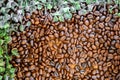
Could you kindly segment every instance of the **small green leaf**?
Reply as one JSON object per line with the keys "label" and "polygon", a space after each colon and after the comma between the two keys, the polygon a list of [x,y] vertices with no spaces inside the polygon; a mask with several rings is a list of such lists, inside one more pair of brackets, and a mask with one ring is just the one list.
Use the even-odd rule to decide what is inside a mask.
{"label": "small green leaf", "polygon": [[37,7],[39,10],[42,9],[42,5],[38,4],[40,5],[37,5]]}
{"label": "small green leaf", "polygon": [[11,68],[10,71],[10,73],[15,73],[15,69],[13,68]]}
{"label": "small green leaf", "polygon": [[10,80],[7,78],[9,78],[7,74],[4,75],[4,80]]}
{"label": "small green leaf", "polygon": [[75,9],[78,10],[80,9],[80,5],[79,2],[76,2],[74,5]]}
{"label": "small green leaf", "polygon": [[70,8],[71,12],[75,12],[77,10],[73,7]]}
{"label": "small green leaf", "polygon": [[29,20],[26,24],[27,27],[28,25],[28,28],[31,24],[31,22]]}
{"label": "small green leaf", "polygon": [[1,46],[0,48],[0,55],[4,54],[3,53],[3,50]]}
{"label": "small green leaf", "polygon": [[8,43],[13,39],[9,36],[5,36],[4,38],[6,42],[7,43]]}
{"label": "small green leaf", "polygon": [[4,41],[5,40],[0,39],[0,45],[3,45]]}
{"label": "small green leaf", "polygon": [[52,9],[52,5],[51,4],[47,4],[47,9]]}
{"label": "small green leaf", "polygon": [[116,13],[117,16],[120,17],[120,13]]}
{"label": "small green leaf", "polygon": [[[15,76],[15,74],[14,73],[9,76],[12,78],[16,77]],[[13,80],[14,80],[15,79],[13,79]]]}
{"label": "small green leaf", "polygon": [[57,16],[61,15],[59,11],[56,11],[56,12],[51,15]]}
{"label": "small green leaf", "polygon": [[12,67],[12,65],[11,64],[7,64],[7,69],[11,69]]}
{"label": "small green leaf", "polygon": [[0,59],[0,66],[5,66],[5,62],[2,60],[4,59]]}
{"label": "small green leaf", "polygon": [[54,22],[58,21],[58,17],[56,16],[54,16],[53,20]]}
{"label": "small green leaf", "polygon": [[5,62],[1,62],[0,65],[0,66],[4,67],[2,66],[5,66]]}
{"label": "small green leaf", "polygon": [[90,0],[86,0],[86,3],[89,4],[93,1]]}
{"label": "small green leaf", "polygon": [[6,31],[2,29],[1,31],[0,29],[0,37],[4,37],[6,35]]}
{"label": "small green leaf", "polygon": [[3,76],[0,75],[0,80],[2,80]]}
{"label": "small green leaf", "polygon": [[6,9],[5,7],[2,7],[0,11],[0,12],[5,13]]}
{"label": "small green leaf", "polygon": [[5,29],[10,27],[10,25],[8,23],[4,25],[4,27]]}
{"label": "small green leaf", "polygon": [[112,13],[112,9],[109,9],[109,12]]}
{"label": "small green leaf", "polygon": [[43,3],[46,3],[46,0],[39,0]]}
{"label": "small green leaf", "polygon": [[68,13],[64,14],[64,16],[67,20],[68,19],[72,18],[72,14],[71,13]]}
{"label": "small green leaf", "polygon": [[18,28],[20,28],[20,31],[24,31],[24,26],[22,25]]}
{"label": "small green leaf", "polygon": [[17,56],[18,55],[18,51],[17,48],[13,48],[11,52],[13,53],[11,54]]}
{"label": "small green leaf", "polygon": [[62,8],[63,12],[65,13],[69,12],[70,7],[69,9],[69,7],[64,7],[66,8]]}
{"label": "small green leaf", "polygon": [[5,68],[4,67],[0,67],[0,73],[5,72]]}
{"label": "small green leaf", "polygon": [[60,21],[64,21],[64,17],[61,15],[60,14],[59,19]]}

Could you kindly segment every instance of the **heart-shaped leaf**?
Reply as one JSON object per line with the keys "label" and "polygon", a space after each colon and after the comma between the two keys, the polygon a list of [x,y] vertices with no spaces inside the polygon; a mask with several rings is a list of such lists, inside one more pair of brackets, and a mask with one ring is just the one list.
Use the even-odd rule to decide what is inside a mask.
{"label": "heart-shaped leaf", "polygon": [[4,54],[3,53],[3,50],[1,46],[0,48],[0,55]]}
{"label": "heart-shaped leaf", "polygon": [[2,80],[3,76],[0,75],[0,80]]}
{"label": "heart-shaped leaf", "polygon": [[80,9],[80,5],[79,2],[75,2],[74,6],[76,10],[79,10]]}
{"label": "heart-shaped leaf", "polygon": [[18,55],[18,51],[17,48],[13,48],[11,52],[13,53],[11,54],[17,56]]}
{"label": "heart-shaped leaf", "polygon": [[0,67],[0,73],[5,72],[5,68],[4,67]]}
{"label": "heart-shaped leaf", "polygon": [[3,45],[4,41],[5,40],[0,39],[0,46]]}
{"label": "heart-shaped leaf", "polygon": [[64,18],[61,14],[59,17],[59,20],[63,22],[64,20]]}
{"label": "heart-shaped leaf", "polygon": [[54,16],[53,20],[54,22],[58,21],[58,17],[56,16]]}
{"label": "heart-shaped leaf", "polygon": [[65,13],[69,12],[70,7],[69,9],[69,7],[64,7],[66,8],[62,8],[63,12]]}
{"label": "heart-shaped leaf", "polygon": [[38,5],[37,6],[37,7],[39,10],[42,9],[42,5],[40,4]]}
{"label": "heart-shaped leaf", "polygon": [[43,3],[46,3],[46,0],[39,0]]}
{"label": "heart-shaped leaf", "polygon": [[9,28],[10,26],[7,22],[4,26],[4,28]]}
{"label": "heart-shaped leaf", "polygon": [[24,31],[24,26],[22,25],[19,27],[20,31]]}
{"label": "heart-shaped leaf", "polygon": [[15,73],[15,69],[13,68],[11,68],[10,71],[10,73]]}
{"label": "heart-shaped leaf", "polygon": [[75,12],[77,10],[72,6],[70,9],[71,12]]}
{"label": "heart-shaped leaf", "polygon": [[0,61],[0,66],[3,67],[5,66],[5,62],[4,61]]}
{"label": "heart-shaped leaf", "polygon": [[47,9],[52,9],[52,5],[51,4],[47,4]]}
{"label": "heart-shaped leaf", "polygon": [[9,36],[5,36],[4,38],[6,43],[8,43],[13,39]]}
{"label": "heart-shaped leaf", "polygon": [[64,16],[67,20],[68,19],[72,18],[72,14],[71,13],[68,13],[64,14]]}

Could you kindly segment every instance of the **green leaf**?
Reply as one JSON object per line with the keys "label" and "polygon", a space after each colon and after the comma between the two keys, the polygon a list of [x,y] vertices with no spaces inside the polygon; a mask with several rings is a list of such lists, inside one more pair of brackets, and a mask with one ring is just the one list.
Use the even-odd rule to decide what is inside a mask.
{"label": "green leaf", "polygon": [[4,54],[3,53],[3,50],[1,46],[0,48],[0,55]]}
{"label": "green leaf", "polygon": [[78,10],[80,9],[80,5],[79,2],[76,2],[74,5],[75,9]]}
{"label": "green leaf", "polygon": [[59,11],[56,12],[51,15],[57,16],[61,15]]}
{"label": "green leaf", "polygon": [[120,13],[116,13],[117,16],[120,17]]}
{"label": "green leaf", "polygon": [[10,71],[10,73],[15,73],[15,69],[13,68],[11,68]]}
{"label": "green leaf", "polygon": [[0,66],[5,66],[5,62],[2,60],[4,59],[0,59]]}
{"label": "green leaf", "polygon": [[26,24],[27,27],[28,25],[28,28],[31,24],[31,22],[29,20]]}
{"label": "green leaf", "polygon": [[86,0],[86,3],[89,4],[93,1],[90,0]]}
{"label": "green leaf", "polygon": [[56,16],[54,16],[53,20],[54,22],[58,21],[58,17]]}
{"label": "green leaf", "polygon": [[75,12],[77,10],[73,7],[70,8],[71,12]]}
{"label": "green leaf", "polygon": [[5,66],[5,62],[1,62],[0,65],[0,66],[4,67],[2,66]]}
{"label": "green leaf", "polygon": [[109,9],[109,12],[112,13],[112,9]]}
{"label": "green leaf", "polygon": [[5,36],[4,38],[6,42],[7,43],[8,43],[13,39],[9,36]]}
{"label": "green leaf", "polygon": [[0,37],[4,37],[6,35],[6,31],[2,29],[1,31],[0,29]]}
{"label": "green leaf", "polygon": [[13,66],[9,63],[8,63],[6,68],[9,69],[13,68],[11,67]]}
{"label": "green leaf", "polygon": [[61,14],[59,17],[59,20],[63,22],[64,20],[64,18]]}
{"label": "green leaf", "polygon": [[20,31],[24,31],[24,26],[22,25],[18,28],[20,28]]}
{"label": "green leaf", "polygon": [[51,4],[47,4],[47,9],[52,9],[52,5]]}
{"label": "green leaf", "polygon": [[10,80],[7,78],[9,78],[7,74],[6,74],[2,77],[4,77],[4,80]]}
{"label": "green leaf", "polygon": [[[9,76],[12,78],[16,77],[15,76],[15,74],[14,73]],[[13,80],[14,80],[15,79],[13,79]]]}
{"label": "green leaf", "polygon": [[38,4],[40,5],[37,5],[37,7],[39,10],[42,9],[42,5]]}
{"label": "green leaf", "polygon": [[4,67],[0,67],[0,73],[5,72],[5,68]]}
{"label": "green leaf", "polygon": [[3,45],[4,41],[5,40],[0,39],[0,46]]}
{"label": "green leaf", "polygon": [[46,0],[39,0],[43,3],[46,3]]}
{"label": "green leaf", "polygon": [[5,7],[2,7],[0,11],[0,12],[5,13],[6,9]]}
{"label": "green leaf", "polygon": [[2,80],[3,76],[0,75],[0,80]]}
{"label": "green leaf", "polygon": [[18,51],[17,48],[13,48],[11,52],[13,53],[11,54],[17,56],[18,55]]}
{"label": "green leaf", "polygon": [[72,14],[71,13],[68,13],[64,14],[64,16],[67,20],[68,19],[72,18]]}
{"label": "green leaf", "polygon": [[65,13],[69,12],[70,7],[69,9],[69,7],[64,7],[66,8],[62,8],[63,12]]}

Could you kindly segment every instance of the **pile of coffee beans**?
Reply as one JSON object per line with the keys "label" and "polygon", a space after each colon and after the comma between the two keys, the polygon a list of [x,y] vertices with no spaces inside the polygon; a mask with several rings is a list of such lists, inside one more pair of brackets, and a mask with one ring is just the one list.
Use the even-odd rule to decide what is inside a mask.
{"label": "pile of coffee beans", "polygon": [[95,6],[92,11],[85,15],[79,15],[78,13],[74,14],[71,20],[67,20],[64,22],[52,22],[52,18],[51,15],[49,15],[45,16],[43,12],[44,11],[40,11],[36,10],[32,15],[33,16],[26,15],[26,20],[30,20],[32,24],[31,25],[31,26],[26,28],[25,31],[21,32],[12,32],[12,41],[9,45],[9,49],[11,50],[13,48],[17,48],[19,52],[19,56],[13,58],[11,62],[16,69],[16,79],[19,80],[120,80],[120,17],[116,16],[114,13],[119,12],[118,7],[116,7],[113,11],[113,13],[109,13],[108,9],[109,7],[108,5],[106,11],[103,6]]}

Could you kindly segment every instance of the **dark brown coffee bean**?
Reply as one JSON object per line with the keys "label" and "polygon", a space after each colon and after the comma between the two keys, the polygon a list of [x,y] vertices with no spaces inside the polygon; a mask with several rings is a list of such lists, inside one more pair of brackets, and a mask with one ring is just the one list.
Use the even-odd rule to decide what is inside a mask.
{"label": "dark brown coffee bean", "polygon": [[21,77],[23,76],[21,72],[18,72],[17,75],[19,78],[23,78]]}
{"label": "dark brown coffee bean", "polygon": [[117,49],[117,53],[120,54],[120,49]]}
{"label": "dark brown coffee bean", "polygon": [[99,16],[100,14],[100,12],[99,11],[95,11],[94,14],[95,16]]}
{"label": "dark brown coffee bean", "polygon": [[109,22],[111,18],[108,16],[107,18],[106,16],[105,22]]}
{"label": "dark brown coffee bean", "polygon": [[104,23],[99,23],[99,27],[101,28],[104,28]]}
{"label": "dark brown coffee bean", "polygon": [[32,72],[27,72],[24,74],[28,77],[30,77],[31,73]]}
{"label": "dark brown coffee bean", "polygon": [[116,48],[120,48],[120,43],[116,43],[115,46]]}
{"label": "dark brown coffee bean", "polygon": [[85,25],[88,26],[89,25],[89,21],[87,20],[85,20]]}
{"label": "dark brown coffee bean", "polygon": [[105,16],[102,16],[100,19],[100,21],[104,21],[105,20]]}
{"label": "dark brown coffee bean", "polygon": [[31,20],[31,23],[34,24],[35,24],[35,22],[32,18]]}
{"label": "dark brown coffee bean", "polygon": [[62,41],[64,41],[66,38],[66,36],[63,36],[59,39]]}
{"label": "dark brown coffee bean", "polygon": [[31,65],[33,66],[29,66],[29,70],[34,70],[35,69],[35,65]]}
{"label": "dark brown coffee bean", "polygon": [[104,43],[105,42],[103,38],[100,38],[99,41],[100,43]]}
{"label": "dark brown coffee bean", "polygon": [[21,44],[26,44],[27,42],[27,40],[23,40],[22,39]]}

